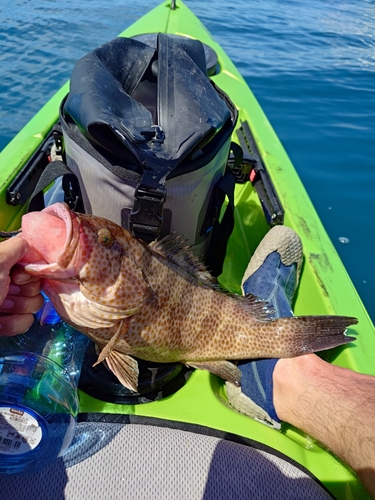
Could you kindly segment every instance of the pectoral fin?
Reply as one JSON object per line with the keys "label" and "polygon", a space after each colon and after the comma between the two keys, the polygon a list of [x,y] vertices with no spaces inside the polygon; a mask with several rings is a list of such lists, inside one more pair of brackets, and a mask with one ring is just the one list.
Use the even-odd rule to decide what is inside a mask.
{"label": "pectoral fin", "polygon": [[130,390],[136,392],[138,391],[138,377],[139,373],[138,364],[136,360],[130,356],[119,352],[113,349],[110,354],[106,358],[106,363],[108,367],[114,374],[118,379],[120,383]]}
{"label": "pectoral fin", "polygon": [[101,351],[96,362],[94,363],[93,367],[94,367],[102,362],[109,356],[111,352],[114,348],[119,338],[126,333],[129,327],[130,318],[124,319],[126,320],[121,321],[117,330],[110,340],[106,345]]}
{"label": "pectoral fin", "polygon": [[241,377],[241,373],[237,366],[230,362],[225,360],[218,361],[203,361],[199,362],[195,361],[186,361],[185,364],[191,367],[208,371],[239,387],[241,385],[240,381]]}
{"label": "pectoral fin", "polygon": [[107,366],[114,374],[119,379],[120,383],[130,390],[137,392],[138,388],[138,380],[139,370],[137,361],[130,356],[115,350],[115,346],[119,338],[126,333],[127,329],[128,329],[131,318],[127,318],[120,323],[119,327],[108,343],[100,352],[97,360],[93,366],[95,366],[102,362],[105,362]]}

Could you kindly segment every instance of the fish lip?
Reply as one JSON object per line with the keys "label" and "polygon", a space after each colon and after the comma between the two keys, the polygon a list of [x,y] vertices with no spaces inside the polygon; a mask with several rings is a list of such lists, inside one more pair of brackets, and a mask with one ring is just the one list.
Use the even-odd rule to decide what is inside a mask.
{"label": "fish lip", "polygon": [[66,236],[64,245],[63,250],[58,259],[56,264],[59,264],[65,257],[73,238],[73,222],[72,220],[73,214],[69,207],[66,203],[60,202],[49,206],[44,209],[43,208],[43,212],[57,217],[65,222],[66,230]]}
{"label": "fish lip", "polygon": [[53,263],[39,262],[23,264],[25,271],[30,274],[52,279],[57,280],[70,280],[75,272],[75,265],[70,265],[74,259],[75,250],[79,242],[79,236],[80,232],[79,225],[76,214],[70,210],[69,206],[65,203],[56,203],[45,208],[42,211],[57,217],[65,222],[66,230],[66,236],[63,248],[57,260]]}

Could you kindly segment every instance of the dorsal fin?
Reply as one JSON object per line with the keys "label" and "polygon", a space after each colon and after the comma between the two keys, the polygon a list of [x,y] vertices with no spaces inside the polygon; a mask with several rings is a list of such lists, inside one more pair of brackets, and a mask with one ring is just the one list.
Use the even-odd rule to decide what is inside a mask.
{"label": "dorsal fin", "polygon": [[254,295],[250,294],[244,296],[233,294],[227,290],[223,289],[219,283],[209,272],[204,264],[191,251],[192,246],[183,246],[186,240],[182,240],[182,236],[176,236],[174,232],[159,240],[151,242],[148,246],[152,253],[159,255],[180,267],[185,271],[198,280],[201,284],[214,289],[218,292],[229,296],[236,301],[241,302],[242,307],[246,308],[257,320],[263,322],[275,320],[274,314],[275,314],[273,307],[266,301]]}
{"label": "dorsal fin", "polygon": [[209,272],[207,268],[201,260],[192,253],[192,246],[183,246],[186,241],[182,239],[182,236],[178,236],[174,233],[172,233],[159,240],[153,241],[148,246],[152,253],[160,255],[183,269],[198,280],[204,285],[214,288],[221,288],[217,280]]}
{"label": "dorsal fin", "polygon": [[273,307],[270,303],[263,299],[259,297],[252,294],[248,294],[244,296],[233,294],[228,293],[234,298],[232,299],[242,303],[242,306],[248,310],[255,318],[257,320],[261,322],[267,322],[275,320],[275,312]]}

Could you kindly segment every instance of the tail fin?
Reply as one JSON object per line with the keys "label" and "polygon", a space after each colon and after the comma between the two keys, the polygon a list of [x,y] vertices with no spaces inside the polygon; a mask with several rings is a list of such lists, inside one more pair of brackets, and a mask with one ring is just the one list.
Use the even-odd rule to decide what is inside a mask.
{"label": "tail fin", "polygon": [[292,357],[300,355],[329,349],[356,340],[356,338],[344,335],[346,330],[350,325],[358,324],[358,320],[354,317],[338,316],[295,316],[297,317],[280,318],[274,321],[275,331],[278,341],[272,346],[280,350],[276,357]]}

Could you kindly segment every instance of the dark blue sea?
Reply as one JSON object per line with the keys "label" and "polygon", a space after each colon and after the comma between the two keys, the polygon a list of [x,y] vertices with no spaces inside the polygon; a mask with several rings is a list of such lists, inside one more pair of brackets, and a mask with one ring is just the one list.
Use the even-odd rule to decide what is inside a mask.
{"label": "dark blue sea", "polygon": [[[196,13],[233,60],[252,89],[285,147],[307,190],[369,313],[375,319],[375,103],[375,3],[370,0],[311,0],[251,0],[223,1],[186,0],[186,4]],[[0,0],[0,151],[68,78],[76,60],[97,46],[113,38],[144,13],[158,4],[158,0],[63,0]]]}

